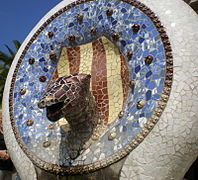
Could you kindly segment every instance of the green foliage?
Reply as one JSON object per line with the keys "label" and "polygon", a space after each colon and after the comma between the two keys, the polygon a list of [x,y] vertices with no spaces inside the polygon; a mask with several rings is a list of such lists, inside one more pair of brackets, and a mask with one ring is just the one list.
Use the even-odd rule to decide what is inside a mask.
{"label": "green foliage", "polygon": [[14,58],[17,52],[20,47],[21,43],[19,41],[15,40],[13,40],[13,43],[15,48],[13,51],[10,47],[6,45],[5,46],[7,49],[9,53],[10,54],[3,53],[5,52],[0,51],[0,108],[1,106],[1,105],[3,94],[4,87],[8,72]]}

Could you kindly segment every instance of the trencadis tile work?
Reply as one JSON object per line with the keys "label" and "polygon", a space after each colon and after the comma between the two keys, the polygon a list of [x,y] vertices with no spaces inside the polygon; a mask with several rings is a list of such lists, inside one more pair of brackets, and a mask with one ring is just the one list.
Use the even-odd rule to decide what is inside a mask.
{"label": "trencadis tile work", "polygon": [[[171,49],[169,41],[163,27],[154,13],[144,5],[136,1],[97,0],[95,1],[79,1],[67,6],[56,13],[43,24],[27,45],[18,62],[12,81],[13,82],[10,94],[10,113],[12,121],[12,125],[19,144],[28,156],[35,164],[43,169],[60,174],[69,173],[80,173],[95,170],[113,163],[124,157],[130,152],[140,143],[153,127],[158,120],[166,104],[170,91],[172,80],[172,73],[173,69]],[[92,75],[91,82],[91,90],[96,102],[98,112],[106,127],[99,140],[95,141],[74,160],[70,158],[64,143],[62,139],[67,136],[67,129],[62,127],[68,124],[64,121],[52,124],[46,117],[46,110],[39,109],[37,104],[44,93],[47,86],[51,80],[64,75],[68,75],[71,73],[87,73]]]}

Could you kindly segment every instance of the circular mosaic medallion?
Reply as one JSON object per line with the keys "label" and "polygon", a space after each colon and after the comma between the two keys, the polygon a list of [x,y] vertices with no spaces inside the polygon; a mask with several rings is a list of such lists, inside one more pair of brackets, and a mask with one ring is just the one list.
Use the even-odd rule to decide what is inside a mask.
{"label": "circular mosaic medallion", "polygon": [[[81,1],[77,1],[61,9],[52,16],[40,27],[27,44],[17,64],[13,78],[10,94],[10,113],[12,124],[16,138],[20,146],[35,165],[47,171],[59,174],[75,174],[89,172],[105,167],[120,160],[133,150],[145,137],[151,130],[157,122],[166,105],[171,88],[173,69],[173,63],[170,43],[162,25],[159,20],[151,10],[141,3],[134,0],[85,0]],[[40,109],[37,104],[43,95],[48,84],[58,77],[79,73],[92,74],[90,89],[94,97],[100,118],[105,123],[105,128],[101,136],[85,149],[81,150],[79,156],[74,159],[70,158],[65,138],[68,136],[69,128],[67,121],[61,118],[58,122],[52,124],[48,119],[46,115],[46,109]]]}

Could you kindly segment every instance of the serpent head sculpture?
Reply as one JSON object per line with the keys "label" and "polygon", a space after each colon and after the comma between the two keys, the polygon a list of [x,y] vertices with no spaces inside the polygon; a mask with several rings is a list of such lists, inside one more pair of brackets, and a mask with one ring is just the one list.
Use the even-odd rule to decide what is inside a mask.
{"label": "serpent head sculpture", "polygon": [[[39,109],[40,108],[47,108],[47,115],[50,121],[56,121],[65,116],[71,116],[71,114],[75,114],[76,112],[74,111],[81,111],[85,108],[87,99],[88,101],[88,96],[90,96],[89,88],[90,84],[90,75],[82,74],[74,75],[76,74],[68,76],[65,76],[58,78],[54,81],[47,87],[46,92],[38,104]],[[75,125],[75,122],[71,122],[72,124],[74,123]]]}
{"label": "serpent head sculpture", "polygon": [[[49,120],[54,122],[64,117],[68,122],[70,126],[70,130],[69,130],[67,138],[65,140],[68,146],[68,152],[71,159],[75,159],[78,155],[82,149],[85,149],[91,144],[92,140],[95,140],[99,138],[99,130],[101,133],[101,128],[102,124],[99,118],[96,108],[95,102],[91,93],[89,90],[90,86],[90,81],[91,75],[83,74],[72,74],[74,75],[60,77],[50,83],[46,90],[46,92],[38,104],[38,108],[46,108],[47,112],[47,116]],[[79,142],[79,138],[81,141]],[[75,143],[78,141],[79,143]]]}

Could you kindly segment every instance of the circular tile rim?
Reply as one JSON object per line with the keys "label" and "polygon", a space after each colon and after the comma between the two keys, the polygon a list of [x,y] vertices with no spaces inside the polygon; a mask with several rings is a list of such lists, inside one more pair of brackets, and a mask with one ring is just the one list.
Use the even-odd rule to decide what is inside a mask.
{"label": "circular tile rim", "polygon": [[44,22],[41,26],[32,37],[27,44],[24,49],[19,59],[13,74],[10,90],[9,103],[9,108],[11,123],[16,139],[18,143],[22,149],[27,155],[35,165],[44,170],[50,172],[63,175],[66,174],[78,174],[91,172],[105,167],[110,165],[118,161],[126,156],[141,143],[144,139],[149,133],[155,125],[159,119],[165,107],[169,97],[171,89],[173,77],[173,60],[172,51],[169,40],[164,28],[159,19],[150,9],[143,4],[138,1],[134,0],[119,0],[134,6],[140,10],[148,16],[152,21],[156,27],[161,37],[164,46],[166,58],[166,67],[165,86],[162,93],[161,97],[155,110],[152,116],[148,121],[148,122],[134,140],[133,140],[123,148],[111,156],[105,159],[91,164],[78,166],[69,166],[63,168],[55,164],[46,163],[40,159],[29,150],[21,139],[16,126],[15,123],[13,111],[13,93],[15,84],[16,76],[18,72],[21,63],[26,53],[30,46],[36,38],[44,29],[47,25],[51,23],[54,19],[67,10],[75,6],[87,2],[95,0],[78,0],[64,7],[57,12]]}

